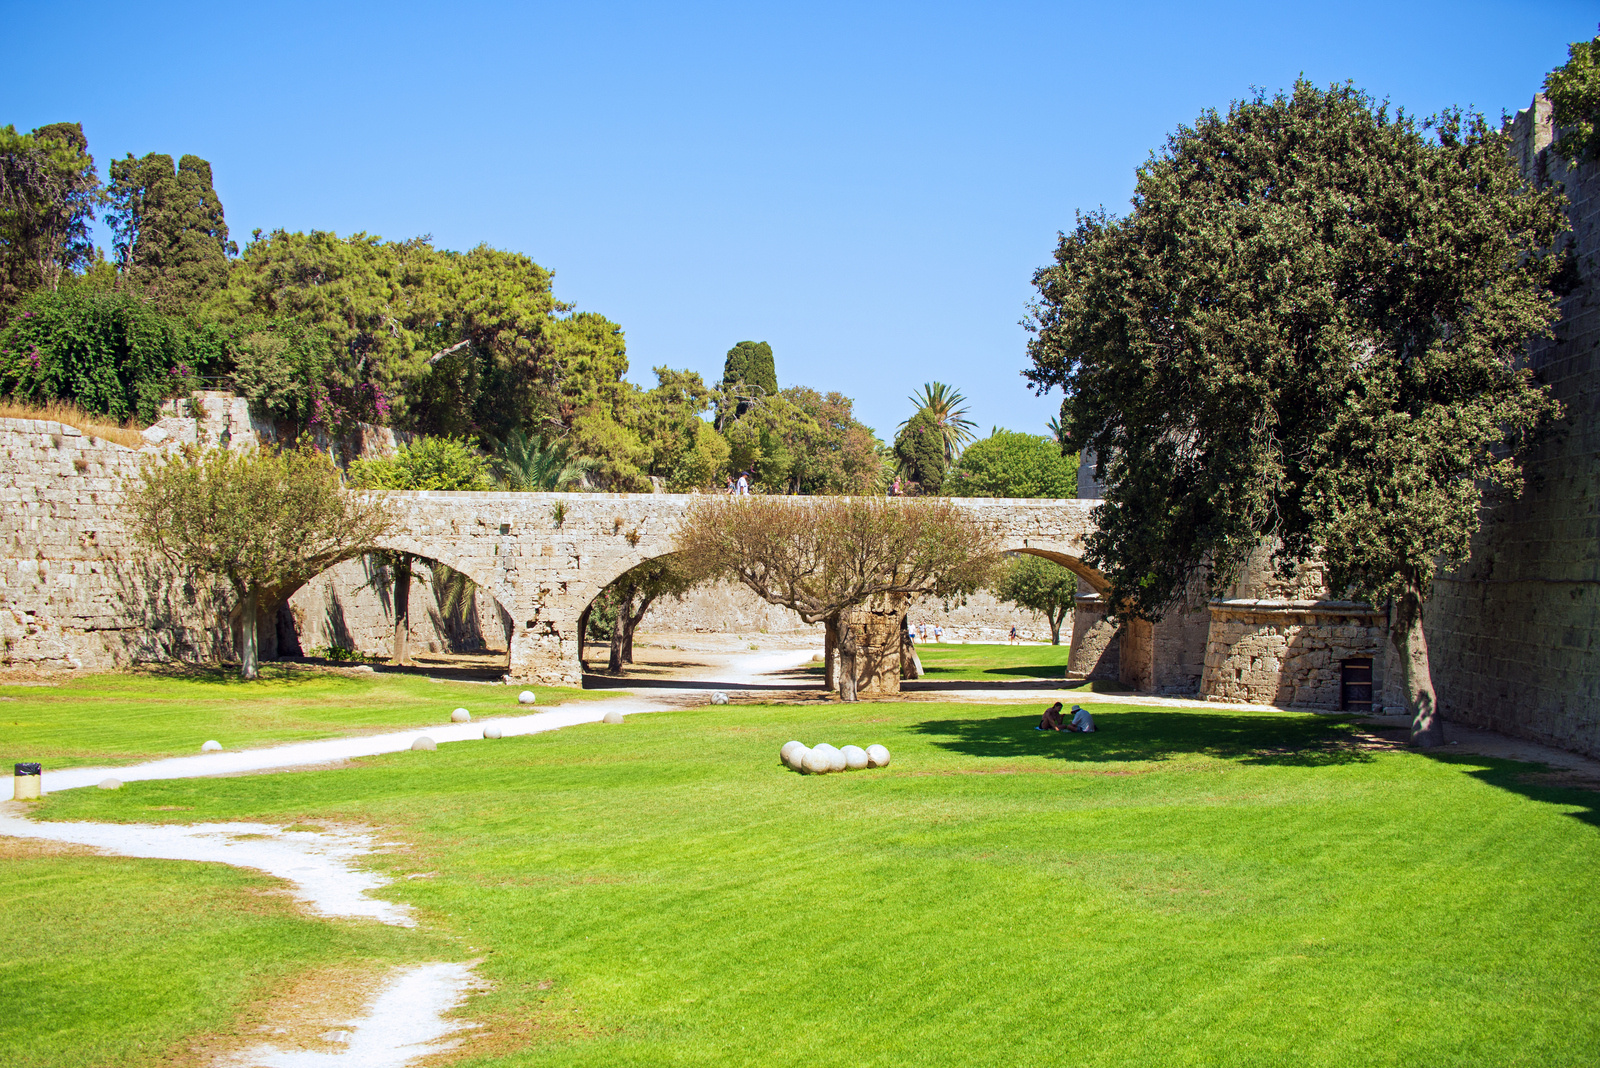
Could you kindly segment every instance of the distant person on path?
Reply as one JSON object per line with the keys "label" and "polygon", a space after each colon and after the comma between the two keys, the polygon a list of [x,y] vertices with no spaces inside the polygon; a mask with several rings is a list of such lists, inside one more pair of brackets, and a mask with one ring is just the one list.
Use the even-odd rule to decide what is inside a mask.
{"label": "distant person on path", "polygon": [[741,472],[738,478],[736,486],[736,495],[749,495],[749,479],[748,472]]}
{"label": "distant person on path", "polygon": [[1009,634],[1009,642],[1014,645],[1018,640],[1018,634],[1016,626],[1012,624]]}
{"label": "distant person on path", "polygon": [[731,473],[727,478],[726,493],[732,495],[736,492],[736,488],[734,476]]}
{"label": "distant person on path", "polygon": [[1092,717],[1088,711],[1080,706],[1074,704],[1073,709],[1074,716],[1066,728],[1070,731],[1087,733],[1095,732],[1096,728]]}
{"label": "distant person on path", "polygon": [[1059,731],[1063,730],[1062,703],[1058,701],[1053,704],[1044,711],[1040,723],[1036,726],[1035,730],[1050,730]]}
{"label": "distant person on path", "polygon": [[891,496],[903,496],[901,479],[897,476],[894,481],[891,491]]}
{"label": "distant person on path", "polygon": [[942,643],[943,630],[941,625],[936,624],[934,628],[934,641],[937,643]]}

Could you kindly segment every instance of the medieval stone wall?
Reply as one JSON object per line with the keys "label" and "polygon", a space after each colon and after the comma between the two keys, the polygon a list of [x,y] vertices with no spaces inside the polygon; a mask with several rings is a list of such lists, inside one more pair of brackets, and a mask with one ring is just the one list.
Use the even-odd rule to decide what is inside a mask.
{"label": "medieval stone wall", "polygon": [[216,609],[228,600],[217,587],[186,580],[133,544],[120,511],[124,483],[138,473],[142,454],[53,421],[0,419],[0,592],[0,668],[104,670],[138,660],[207,658],[232,644],[225,628],[216,626]]}
{"label": "medieval stone wall", "polygon": [[1448,718],[1600,756],[1600,291],[1600,167],[1591,161],[1571,169],[1549,149],[1552,138],[1548,104],[1542,97],[1516,116],[1512,129],[1516,157],[1530,182],[1561,184],[1569,200],[1571,252],[1576,258],[1577,287],[1560,301],[1561,317],[1553,339],[1534,341],[1527,363],[1565,408],[1564,414],[1525,455],[1528,488],[1519,500],[1488,502],[1467,563],[1437,580],[1424,618],[1441,712]]}

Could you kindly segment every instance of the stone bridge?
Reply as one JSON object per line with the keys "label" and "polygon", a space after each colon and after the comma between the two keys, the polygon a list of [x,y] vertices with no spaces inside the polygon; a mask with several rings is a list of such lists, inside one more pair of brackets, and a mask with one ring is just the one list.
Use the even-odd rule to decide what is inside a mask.
{"label": "stone bridge", "polygon": [[[409,553],[444,564],[468,576],[509,614],[512,621],[508,673],[515,679],[565,685],[581,684],[577,621],[587,607],[608,584],[640,564],[671,553],[678,525],[696,496],[672,494],[458,492],[391,492],[400,515],[395,534],[372,547]],[[1090,511],[1097,502],[1082,500],[1024,500],[971,498],[954,502],[997,532],[1002,550],[1036,554],[1070,568],[1096,591],[1105,585],[1100,575],[1082,562],[1085,538],[1093,529]]]}

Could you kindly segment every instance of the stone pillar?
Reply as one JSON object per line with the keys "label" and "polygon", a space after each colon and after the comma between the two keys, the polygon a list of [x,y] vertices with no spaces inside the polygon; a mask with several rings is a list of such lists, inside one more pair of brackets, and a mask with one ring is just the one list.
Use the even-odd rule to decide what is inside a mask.
{"label": "stone pillar", "polygon": [[524,616],[513,620],[509,659],[508,674],[515,682],[533,682],[545,685],[578,687],[582,685],[582,667],[578,652],[578,624],[576,620],[561,622],[541,619],[524,609]]}
{"label": "stone pillar", "polygon": [[1071,644],[1069,654],[1069,675],[1091,679],[1115,680],[1120,678],[1120,647],[1118,626],[1106,620],[1105,604],[1097,593],[1080,593],[1076,599],[1072,622]]}
{"label": "stone pillar", "polygon": [[1149,621],[1135,618],[1127,620],[1122,630],[1120,645],[1120,682],[1136,690],[1148,692],[1155,690],[1154,625]]}

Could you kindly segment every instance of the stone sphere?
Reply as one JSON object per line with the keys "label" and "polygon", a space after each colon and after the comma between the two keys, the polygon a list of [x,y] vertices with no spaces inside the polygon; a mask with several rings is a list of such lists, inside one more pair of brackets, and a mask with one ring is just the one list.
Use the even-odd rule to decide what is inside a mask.
{"label": "stone sphere", "polygon": [[806,750],[801,759],[801,770],[808,774],[827,774],[833,770],[831,755],[820,747]]}
{"label": "stone sphere", "polygon": [[878,768],[887,766],[890,762],[890,754],[886,747],[880,744],[875,744],[868,747],[865,752],[868,762],[868,767]]}
{"label": "stone sphere", "polygon": [[713,705],[725,705],[730,702],[726,693],[721,691],[715,691],[711,696],[710,700]]}
{"label": "stone sphere", "polygon": [[208,740],[201,745],[201,752],[214,752],[221,751],[223,747],[220,742],[213,740]]}
{"label": "stone sphere", "polygon": [[451,714],[451,721],[455,723],[461,723],[470,722],[471,718],[470,712],[465,708],[457,708]]}
{"label": "stone sphere", "polygon": [[796,754],[802,754],[808,748],[797,740],[791,740],[783,745],[780,750],[780,759],[782,763],[792,769],[796,768]]}
{"label": "stone sphere", "polygon": [[839,750],[845,761],[846,769],[851,770],[860,770],[868,767],[868,757],[865,751],[856,745],[846,745]]}
{"label": "stone sphere", "polygon": [[98,788],[104,790],[116,790],[122,787],[122,781],[116,778],[106,778],[98,783]]}
{"label": "stone sphere", "polygon": [[603,722],[609,724],[620,724],[624,722],[624,716],[621,712],[613,710],[606,713],[603,718]]}
{"label": "stone sphere", "polygon": [[435,751],[437,748],[437,744],[432,738],[425,736],[421,736],[414,740],[410,748],[413,751]]}
{"label": "stone sphere", "polygon": [[536,704],[536,696],[532,691],[524,690],[518,694],[518,703],[524,705]]}
{"label": "stone sphere", "polygon": [[502,736],[502,731],[500,727],[496,726],[484,726],[482,736],[485,739],[500,739]]}

